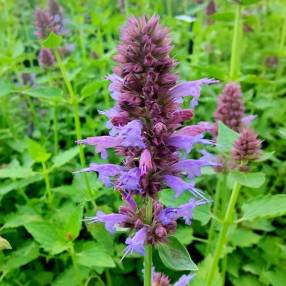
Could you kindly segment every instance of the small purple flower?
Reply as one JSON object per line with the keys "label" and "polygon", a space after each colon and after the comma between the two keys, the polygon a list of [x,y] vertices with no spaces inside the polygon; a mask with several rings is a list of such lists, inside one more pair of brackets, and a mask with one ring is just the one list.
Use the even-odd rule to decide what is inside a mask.
{"label": "small purple flower", "polygon": [[101,211],[97,211],[96,216],[87,218],[86,221],[90,223],[101,222],[105,224],[105,226],[106,230],[113,234],[116,230],[116,225],[118,225],[125,222],[127,219],[128,221],[128,216],[121,214],[113,214],[115,213],[109,214],[105,214],[105,213]]}
{"label": "small purple flower", "polygon": [[141,155],[139,163],[140,173],[141,171],[141,176],[143,176],[147,174],[152,168],[152,160],[150,151],[148,149],[144,149]]}
{"label": "small purple flower", "polygon": [[77,141],[78,144],[81,144],[94,145],[97,153],[101,153],[101,157],[104,159],[108,158],[107,157],[107,153],[106,149],[111,148],[113,148],[119,146],[121,143],[121,139],[117,137],[105,136],[99,136],[97,137],[91,137]]}
{"label": "small purple flower", "polygon": [[188,191],[192,193],[195,196],[199,197],[204,198],[203,194],[199,190],[195,188],[195,183],[194,181],[188,182],[190,183],[185,182],[182,178],[175,176],[169,175],[165,175],[163,178],[165,185],[171,188],[175,191],[175,196],[176,198],[180,196],[184,191]]}
{"label": "small purple flower", "polygon": [[119,75],[114,74],[107,76],[107,80],[109,80],[111,82],[109,86],[109,89],[111,96],[114,100],[118,100],[121,94],[121,91],[123,83],[123,79],[118,76]]}
{"label": "small purple flower", "polygon": [[123,257],[122,260],[126,255],[131,254],[134,252],[136,252],[142,255],[144,255],[144,246],[146,238],[147,233],[147,229],[145,226],[135,233],[135,235],[131,238],[127,238],[126,243],[128,246],[125,248]]}
{"label": "small purple flower", "polygon": [[112,164],[101,164],[91,163],[89,167],[84,169],[80,170],[80,172],[98,172],[99,176],[99,180],[100,180],[104,183],[106,187],[110,187],[112,184],[110,178],[110,177],[114,177],[120,175],[123,169],[123,167],[118,165]]}
{"label": "small purple flower", "polygon": [[200,95],[201,89],[201,85],[206,84],[211,84],[216,83],[219,81],[212,79],[205,78],[203,79],[186,82],[180,84],[171,89],[171,95],[175,98],[180,102],[183,97],[190,96],[190,94],[193,98],[191,101],[191,108],[194,108],[198,103],[198,99]]}
{"label": "small purple flower", "polygon": [[206,133],[204,132],[214,133],[215,129],[215,125],[213,123],[207,122],[200,122],[200,123],[196,125],[192,125],[184,127],[177,131],[176,132],[176,133],[174,134],[179,135],[196,136],[202,134]]}

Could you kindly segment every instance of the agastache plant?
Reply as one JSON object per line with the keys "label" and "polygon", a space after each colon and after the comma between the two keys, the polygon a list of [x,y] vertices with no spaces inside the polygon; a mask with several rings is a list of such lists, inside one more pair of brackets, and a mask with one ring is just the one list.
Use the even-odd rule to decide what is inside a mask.
{"label": "agastache plant", "polygon": [[[107,125],[110,130],[109,135],[78,140],[79,144],[93,145],[104,160],[108,158],[108,149],[113,148],[124,159],[120,165],[91,163],[89,167],[82,170],[84,172],[97,172],[100,180],[108,187],[112,186],[117,191],[121,193],[124,203],[117,214],[106,214],[98,210],[96,216],[88,218],[88,222],[102,222],[110,233],[114,233],[117,226],[124,227],[130,229],[130,235],[126,240],[126,246],[123,257],[134,252],[145,255],[144,286],[152,286],[152,247],[159,243],[168,243],[168,237],[176,231],[177,219],[183,219],[187,225],[191,223],[193,209],[197,206],[207,202],[201,191],[197,190],[194,183],[194,178],[200,175],[202,167],[216,164],[212,156],[204,151],[199,159],[187,159],[180,155],[180,151],[190,152],[194,144],[213,144],[210,140],[204,139],[204,133],[211,127],[206,123],[202,123],[192,126],[182,127],[183,121],[193,118],[193,109],[197,105],[202,84],[215,84],[215,80],[205,78],[189,82],[177,83],[177,76],[171,71],[176,64],[169,54],[172,48],[168,30],[159,25],[159,17],[154,16],[149,19],[145,17],[131,17],[121,31],[121,42],[117,48],[117,53],[114,58],[118,64],[114,69],[114,74],[109,76],[111,97],[116,101],[114,108],[103,113],[108,117]],[[158,193],[164,188],[173,188],[177,197],[185,191],[193,194],[193,199],[177,208],[163,206],[158,200]],[[181,109],[180,105],[186,96],[192,96],[189,109]]]}

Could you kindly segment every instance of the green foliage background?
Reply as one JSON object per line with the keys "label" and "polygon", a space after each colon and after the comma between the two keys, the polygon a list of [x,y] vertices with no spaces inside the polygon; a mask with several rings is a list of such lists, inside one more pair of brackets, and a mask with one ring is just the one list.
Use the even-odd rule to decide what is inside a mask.
{"label": "green foliage background", "polygon": [[[0,105],[0,203],[1,207],[0,220],[0,285],[58,286],[89,285],[142,285],[142,259],[135,256],[121,260],[126,234],[122,231],[113,236],[109,235],[101,224],[87,225],[82,219],[86,216],[94,215],[94,203],[103,211],[117,210],[121,202],[119,194],[102,186],[95,174],[88,174],[91,190],[87,190],[84,176],[73,172],[80,169],[79,147],[75,146],[76,134],[74,122],[74,107],[58,66],[43,70],[38,64],[37,57],[41,43],[34,37],[33,14],[36,6],[46,7],[45,1],[25,0],[0,0]],[[226,274],[226,285],[254,286],[265,285],[281,286],[286,285],[286,238],[285,225],[286,203],[285,195],[286,171],[285,165],[286,135],[285,64],[286,4],[284,0],[242,0],[243,33],[239,41],[240,63],[239,81],[241,85],[247,114],[257,114],[253,127],[263,141],[264,159],[255,167],[256,174],[264,173],[267,181],[261,186],[253,188],[253,183],[244,186],[239,199],[236,216],[237,222],[231,228],[229,243],[226,249],[223,269]],[[178,62],[176,71],[184,81],[204,77],[213,77],[222,81],[218,85],[204,88],[193,122],[212,121],[218,95],[229,78],[229,72],[235,5],[234,1],[217,0],[217,12],[208,18],[205,13],[206,1],[199,4],[189,0],[125,1],[129,4],[121,11],[116,0],[70,0],[61,2],[70,32],[62,41],[75,44],[75,49],[64,61],[68,79],[72,84],[78,102],[82,137],[106,134],[105,119],[99,112],[113,106],[105,76],[110,74],[114,65],[112,58],[119,40],[120,28],[130,14],[141,15],[160,14],[162,23],[170,29],[174,47],[172,54]],[[207,236],[211,218],[211,206],[207,205],[196,210],[192,227],[179,225],[176,236],[180,242],[186,245],[193,260],[198,264],[199,270],[191,285],[203,286],[211,257],[206,251]],[[198,179],[198,186],[213,198],[215,193],[216,174],[206,170],[204,175]],[[181,273],[174,272],[165,267],[155,252],[154,261],[157,270],[165,272],[175,281]],[[32,87],[23,85],[21,78],[22,72],[35,73],[35,83]],[[102,161],[92,148],[85,148],[86,162]],[[58,119],[59,149],[54,143],[55,115]],[[162,193],[161,200],[167,204],[172,204],[170,189]],[[221,273],[216,276],[215,286],[221,284]],[[117,162],[121,159],[110,153],[111,162]],[[226,187],[224,197],[229,198],[230,189]],[[258,174],[253,180],[254,184],[261,178]],[[270,59],[274,60],[274,66],[267,65]],[[180,202],[186,201],[188,197],[181,196]]]}

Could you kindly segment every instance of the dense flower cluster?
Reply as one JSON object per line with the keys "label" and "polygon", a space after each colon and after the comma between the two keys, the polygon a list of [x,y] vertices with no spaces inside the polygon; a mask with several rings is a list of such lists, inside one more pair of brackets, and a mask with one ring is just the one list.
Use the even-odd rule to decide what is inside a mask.
{"label": "dense flower cluster", "polygon": [[[110,110],[103,112],[109,119],[107,125],[110,130],[109,136],[91,137],[77,142],[83,144],[93,145],[105,160],[108,156],[107,149],[114,148],[119,155],[124,157],[123,165],[93,163],[87,168],[81,171],[94,171],[98,173],[100,179],[107,187],[112,186],[121,193],[126,203],[120,210],[118,214],[108,214],[98,211],[96,216],[87,219],[92,222],[103,222],[107,230],[112,233],[116,230],[116,226],[126,227],[135,232],[134,236],[126,240],[127,247],[125,251],[125,256],[134,251],[144,254],[144,243],[153,244],[167,241],[167,237],[176,230],[176,221],[181,218],[189,225],[191,221],[193,208],[206,202],[202,193],[194,187],[194,178],[200,175],[202,167],[216,164],[212,156],[204,151],[199,159],[186,159],[186,156],[181,156],[181,151],[190,152],[194,144],[213,144],[210,140],[204,139],[204,134],[212,126],[205,121],[193,126],[181,127],[184,121],[192,118],[194,108],[197,104],[200,93],[201,85],[215,83],[213,79],[204,79],[188,82],[177,83],[177,77],[171,72],[176,63],[169,55],[171,44],[167,29],[160,26],[158,17],[154,16],[149,19],[145,17],[136,18],[132,16],[121,32],[121,43],[118,47],[115,59],[119,64],[114,69],[114,73],[108,77],[110,81],[110,92],[117,104]],[[177,208],[165,207],[157,201],[159,191],[165,187],[174,189],[176,197],[186,191],[193,194],[193,198],[187,203]],[[145,216],[146,197],[151,197],[153,202],[153,220],[148,223]],[[185,96],[192,96],[189,109],[179,109],[182,101]],[[136,204],[134,198],[137,194],[141,199],[141,205]]]}
{"label": "dense flower cluster", "polygon": [[217,121],[222,121],[226,125],[232,129],[237,132],[241,131],[243,127],[249,123],[255,116],[251,115],[246,117],[244,113],[245,108],[241,96],[242,98],[241,90],[239,84],[232,82],[227,84],[226,84],[222,93],[219,97],[216,111],[214,115]]}

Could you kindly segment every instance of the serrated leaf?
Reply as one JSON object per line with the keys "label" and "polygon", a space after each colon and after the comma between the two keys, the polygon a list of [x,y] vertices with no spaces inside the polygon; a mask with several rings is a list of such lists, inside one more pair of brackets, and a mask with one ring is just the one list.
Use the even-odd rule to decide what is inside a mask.
{"label": "serrated leaf", "polygon": [[45,39],[42,43],[42,45],[46,48],[54,49],[55,48],[59,47],[61,43],[62,39],[61,37],[53,32],[51,32],[47,38],[48,39]]}
{"label": "serrated leaf", "polygon": [[183,245],[174,237],[169,237],[168,239],[168,243],[160,244],[157,247],[159,255],[164,265],[169,268],[178,271],[193,271],[198,269],[196,265],[192,260],[187,250],[184,245]]}
{"label": "serrated leaf", "polygon": [[217,144],[217,148],[219,152],[228,153],[232,148],[235,141],[235,140],[239,138],[239,134],[228,127],[220,121],[218,123],[218,129]]}
{"label": "serrated leaf", "polygon": [[82,251],[76,254],[78,264],[91,268],[96,267],[107,267],[111,268],[116,266],[112,258],[108,252],[106,251],[104,247],[96,243],[87,243],[85,247],[84,247]]}
{"label": "serrated leaf", "polygon": [[79,278],[83,283],[83,280],[87,279],[89,275],[89,271],[90,272],[88,268],[80,266],[78,266],[77,272],[74,267],[71,267],[66,269],[53,281],[52,285],[55,286],[77,286],[80,284],[77,278]]}
{"label": "serrated leaf", "polygon": [[[27,178],[35,176],[36,173],[32,171],[32,169],[24,167],[7,167],[9,168],[0,169],[0,178],[9,178],[14,179],[23,178]],[[5,188],[3,192],[6,193],[7,191],[6,192]],[[9,190],[11,188],[8,188],[8,192]]]}
{"label": "serrated leaf", "polygon": [[63,96],[63,90],[58,88],[52,87],[36,87],[25,91],[25,95],[26,94],[35,98],[36,98],[48,101],[56,101],[60,100]]}
{"label": "serrated leaf", "polygon": [[284,215],[286,214],[286,195],[284,194],[280,194],[278,195],[267,196],[265,197],[245,204],[244,203],[242,207],[243,215],[242,220],[253,220],[259,218],[272,218]]}
{"label": "serrated leaf", "polygon": [[252,173],[240,172],[230,172],[228,176],[228,180],[230,183],[231,186],[232,184],[232,182],[236,181],[243,186],[245,186],[251,188],[258,188],[262,186],[264,184],[265,180],[265,174],[261,172]]}
{"label": "serrated leaf", "polygon": [[257,235],[257,234],[250,230],[244,229],[236,229],[230,234],[229,238],[230,237],[229,239],[233,246],[244,247],[249,247],[254,244],[257,244],[261,238],[261,236]]}
{"label": "serrated leaf", "polygon": [[6,249],[12,249],[12,248],[8,240],[7,240],[1,236],[0,237],[0,251]]}
{"label": "serrated leaf", "polygon": [[5,272],[9,272],[22,266],[30,262],[35,259],[39,256],[39,248],[36,243],[32,242],[31,242],[29,243],[28,243],[24,246],[15,251],[14,251],[7,257],[7,261],[1,266],[0,267],[1,270]]}
{"label": "serrated leaf", "polygon": [[62,252],[68,248],[68,246],[63,234],[60,229],[59,229],[52,224],[48,222],[32,222],[34,223],[29,223],[24,226],[27,230],[34,238],[40,245],[40,246],[53,255],[57,254]]}
{"label": "serrated leaf", "polygon": [[42,145],[35,141],[29,138],[28,137],[26,141],[27,143],[28,151],[30,155],[35,162],[41,163],[45,162],[50,158],[51,154],[47,152],[45,148]]}
{"label": "serrated leaf", "polygon": [[57,168],[60,167],[64,165],[68,162],[72,160],[78,153],[79,151],[79,147],[76,147],[72,148],[59,154],[53,158],[53,163],[55,164],[52,166]]}

